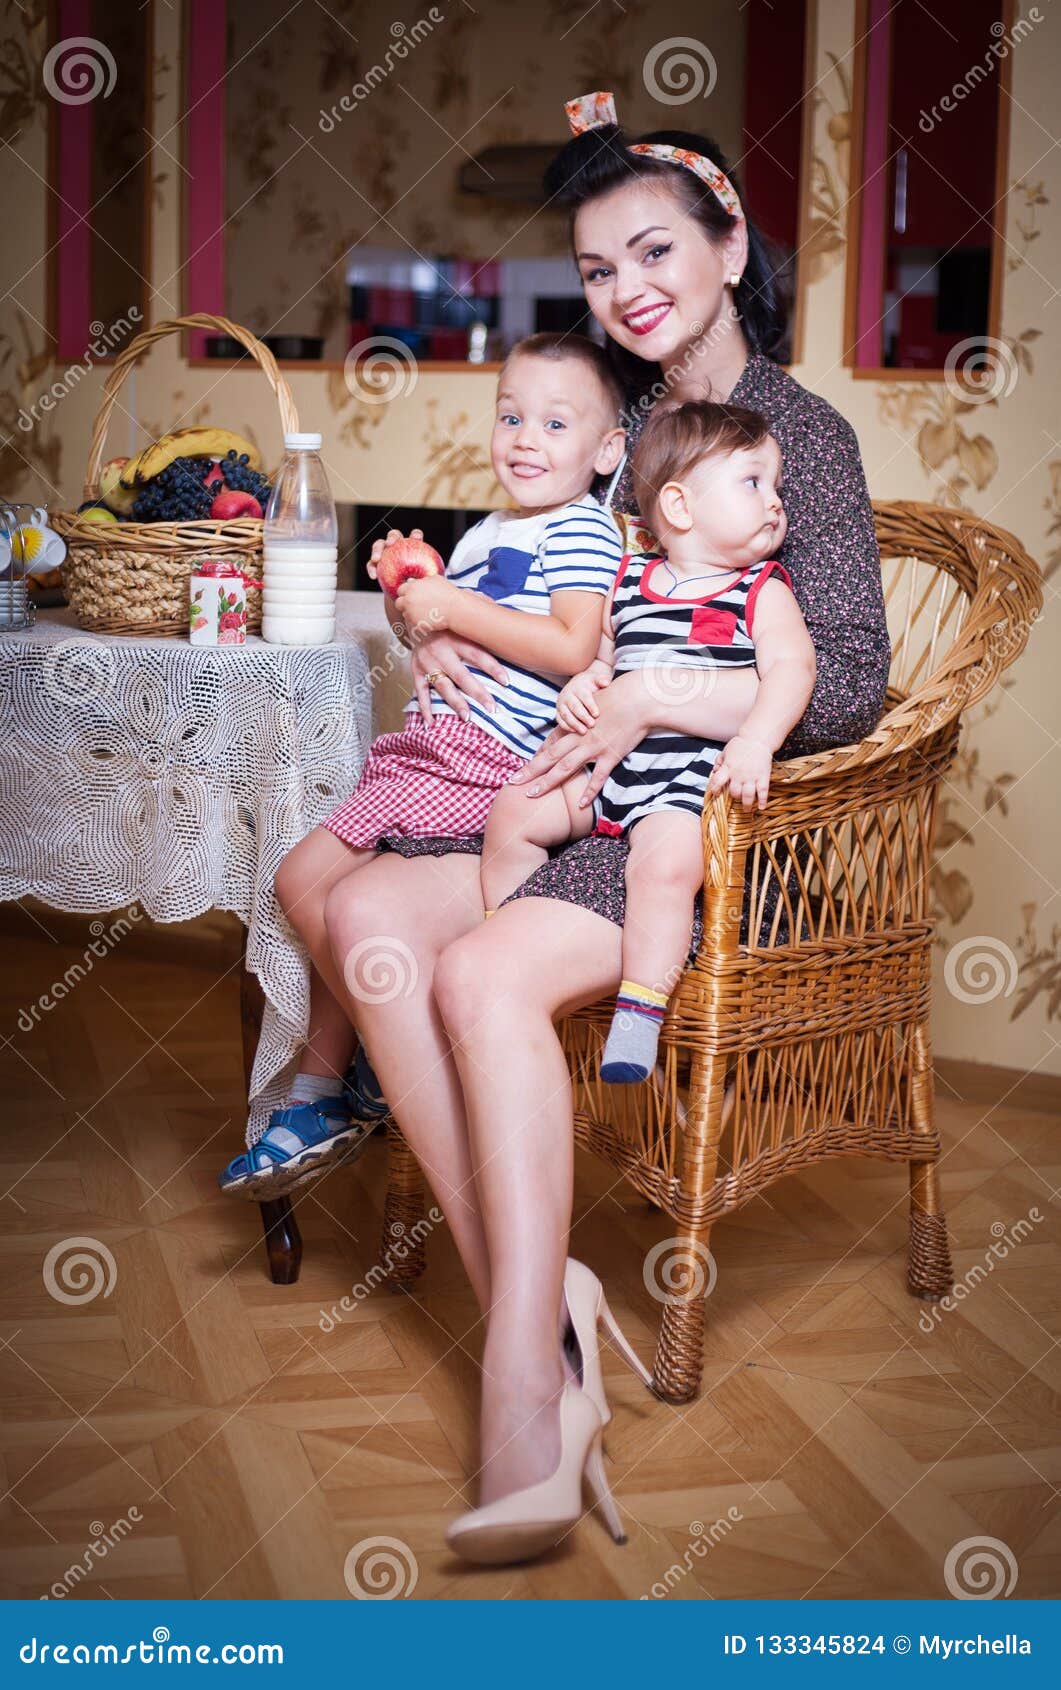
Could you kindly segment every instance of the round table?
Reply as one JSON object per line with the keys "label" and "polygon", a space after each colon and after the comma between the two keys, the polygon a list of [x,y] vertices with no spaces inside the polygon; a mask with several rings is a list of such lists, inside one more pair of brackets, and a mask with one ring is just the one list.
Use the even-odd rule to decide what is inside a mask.
{"label": "round table", "polygon": [[410,686],[407,655],[390,633],[381,594],[338,593],[336,642],[324,647],[275,647],[252,635],[244,646],[196,647],[179,638],[96,635],[79,630],[69,610],[42,610],[30,629],[0,632],[0,899],[34,896],[55,908],[98,914],[133,904],[157,922],[187,921],[213,908],[234,912],[245,928],[244,1028],[255,1020],[252,980],[262,988],[261,1027],[248,1077],[248,1144],[261,1135],[271,1110],[281,1104],[308,1025],[309,969],[307,954],[275,902],[274,879],[281,859],[353,789],[372,737],[397,725]]}

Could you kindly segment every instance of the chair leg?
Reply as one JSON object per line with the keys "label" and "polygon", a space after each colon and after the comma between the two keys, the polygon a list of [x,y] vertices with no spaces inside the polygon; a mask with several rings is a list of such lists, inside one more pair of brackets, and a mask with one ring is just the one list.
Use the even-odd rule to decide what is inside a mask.
{"label": "chair leg", "polygon": [[[663,1312],[653,1372],[652,1391],[663,1400],[678,1404],[696,1399],[702,1380],[707,1297],[713,1285],[713,1266],[708,1247],[712,1226],[681,1227],[666,1257],[668,1284],[679,1287],[668,1292]],[[702,1198],[715,1179],[719,1140],[733,1110],[735,1088],[731,1082],[723,1093],[724,1069],[719,1058],[693,1061],[681,1172],[682,1195],[694,1202]],[[694,1129],[697,1118],[706,1130],[701,1138]]]}
{"label": "chair leg", "polygon": [[422,1223],[426,1217],[426,1192],[419,1163],[396,1123],[389,1119],[387,1126],[388,1154],[388,1177],[384,1208],[384,1224],[380,1247],[380,1263],[386,1269],[387,1282],[392,1290],[399,1291],[422,1275],[426,1266]]}
{"label": "chair leg", "polygon": [[259,1204],[265,1236],[267,1255],[271,1279],[276,1284],[292,1284],[298,1281],[302,1254],[302,1240],[289,1197],[283,1196]]}
{"label": "chair leg", "polygon": [[939,1186],[939,1174],[936,1164],[910,1162],[910,1207],[908,1290],[921,1299],[936,1301],[952,1292],[954,1278]]}
{"label": "chair leg", "polygon": [[[939,1172],[935,1161],[910,1161],[910,1210],[908,1288],[911,1294],[923,1299],[935,1301],[950,1293],[953,1286],[953,1273],[940,1189]],[[921,1026],[914,1032],[911,1083],[912,1114],[915,1131],[934,1136],[934,1096],[930,1046],[926,1027]]]}

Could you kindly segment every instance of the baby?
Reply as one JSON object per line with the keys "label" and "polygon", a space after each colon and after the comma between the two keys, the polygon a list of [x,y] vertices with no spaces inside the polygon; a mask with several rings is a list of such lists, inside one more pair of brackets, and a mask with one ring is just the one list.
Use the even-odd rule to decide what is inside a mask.
{"label": "baby", "polygon": [[775,559],[787,529],[780,497],[781,454],[762,417],[746,408],[696,401],[653,414],[633,451],[630,472],[641,515],[663,543],[664,552],[627,554],[604,607],[602,638],[595,661],[561,690],[556,719],[567,730],[585,733],[599,712],[594,696],[619,672],[646,669],[645,685],[668,702],[703,696],[702,670],[754,664],[760,679],[755,702],[739,732],[726,743],[668,731],[654,731],[611,773],[592,809],[579,806],[584,773],[539,799],[510,786],[496,798],[487,821],[482,868],[484,902],[492,909],[541,864],[549,847],[594,831],[615,836],[631,833],[626,878],[628,901],[623,937],[623,977],[600,1074],[609,1083],[642,1082],[653,1069],[667,998],[688,952],[692,905],[704,878],[701,819],[706,793],[728,789],[748,807],[765,807],[773,754],[804,713],[816,679],[813,647],[786,571]]}

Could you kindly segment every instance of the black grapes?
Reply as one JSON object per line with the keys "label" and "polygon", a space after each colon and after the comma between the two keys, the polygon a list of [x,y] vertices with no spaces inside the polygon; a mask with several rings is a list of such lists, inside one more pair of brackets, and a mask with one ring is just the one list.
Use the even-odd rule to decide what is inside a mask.
{"label": "black grapes", "polygon": [[232,490],[250,493],[260,504],[264,513],[271,490],[266,475],[250,469],[247,454],[238,455],[231,451],[217,464],[208,484],[204,485],[203,478],[212,463],[211,459],[198,457],[178,458],[147,483],[137,497],[132,514],[135,521],[177,522],[207,519],[214,496],[226,486]]}

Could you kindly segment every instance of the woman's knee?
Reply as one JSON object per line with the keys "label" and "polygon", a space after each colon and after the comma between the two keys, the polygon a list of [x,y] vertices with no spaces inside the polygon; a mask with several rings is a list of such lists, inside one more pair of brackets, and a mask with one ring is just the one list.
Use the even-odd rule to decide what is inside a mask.
{"label": "woman's knee", "polygon": [[277,871],[274,884],[277,900],[291,924],[299,931],[310,918],[315,908],[319,911],[321,897],[314,895],[313,853],[308,836],[286,854]]}

